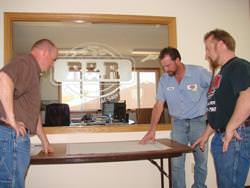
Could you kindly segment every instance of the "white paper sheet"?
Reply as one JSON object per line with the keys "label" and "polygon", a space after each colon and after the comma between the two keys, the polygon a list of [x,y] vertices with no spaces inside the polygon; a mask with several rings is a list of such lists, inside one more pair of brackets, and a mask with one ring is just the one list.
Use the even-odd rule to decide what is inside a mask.
{"label": "white paper sheet", "polygon": [[145,144],[146,145],[139,144],[138,141],[123,141],[121,142],[111,142],[85,143],[81,143],[71,144],[67,145],[67,154],[88,154],[107,153],[111,153],[130,152],[151,151],[164,150],[171,148],[158,142]]}

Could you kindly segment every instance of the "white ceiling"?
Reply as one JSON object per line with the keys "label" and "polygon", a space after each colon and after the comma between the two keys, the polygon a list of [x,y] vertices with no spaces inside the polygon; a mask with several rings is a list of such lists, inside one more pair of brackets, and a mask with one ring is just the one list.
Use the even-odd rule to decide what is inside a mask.
{"label": "white ceiling", "polygon": [[43,38],[47,38],[53,41],[59,48],[64,49],[70,49],[84,46],[88,43],[97,43],[108,47],[113,49],[117,52],[127,56],[132,56],[131,53],[134,49],[159,50],[168,45],[167,36],[167,25],[139,24],[121,24],[99,23],[97,24],[87,23],[59,22],[25,22],[19,21],[14,23],[13,28],[13,45],[14,53],[23,53],[28,52],[30,48],[35,41]]}

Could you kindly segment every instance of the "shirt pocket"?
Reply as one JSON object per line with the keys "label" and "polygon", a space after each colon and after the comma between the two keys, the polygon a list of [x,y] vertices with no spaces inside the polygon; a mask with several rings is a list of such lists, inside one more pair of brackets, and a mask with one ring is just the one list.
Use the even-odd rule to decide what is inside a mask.
{"label": "shirt pocket", "polygon": [[200,89],[199,85],[197,84],[187,84],[184,90],[184,92],[185,92],[187,96],[187,100],[189,100],[189,99],[193,102],[197,102],[199,101],[201,96]]}
{"label": "shirt pocket", "polygon": [[179,92],[174,90],[177,90],[173,87],[168,87],[165,92],[165,94],[167,101],[168,104],[175,104],[175,106],[177,102],[178,104],[179,98]]}

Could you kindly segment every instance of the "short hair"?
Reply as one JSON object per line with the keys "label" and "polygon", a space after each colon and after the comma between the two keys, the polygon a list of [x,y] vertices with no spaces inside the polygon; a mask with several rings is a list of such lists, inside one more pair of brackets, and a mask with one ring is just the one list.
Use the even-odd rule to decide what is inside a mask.
{"label": "short hair", "polygon": [[46,49],[52,50],[52,49],[57,47],[55,45],[51,40],[47,39],[41,39],[37,41],[36,41],[33,45],[31,49],[32,50],[35,48],[48,48]]}
{"label": "short hair", "polygon": [[215,40],[219,41],[223,41],[225,45],[226,45],[228,49],[234,52],[235,51],[236,43],[234,39],[227,31],[219,29],[215,29],[213,30],[212,30],[205,34],[204,39],[204,41],[208,39],[211,35]]}
{"label": "short hair", "polygon": [[176,48],[170,47],[165,47],[167,48],[162,49],[160,53],[159,58],[161,60],[167,55],[169,55],[170,56],[172,60],[176,60],[178,57],[181,61],[181,56],[179,52]]}

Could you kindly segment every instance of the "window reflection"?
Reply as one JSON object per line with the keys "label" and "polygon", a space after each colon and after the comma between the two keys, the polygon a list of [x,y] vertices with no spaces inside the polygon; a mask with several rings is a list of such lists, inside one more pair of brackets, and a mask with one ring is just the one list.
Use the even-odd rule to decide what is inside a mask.
{"label": "window reflection", "polygon": [[145,71],[141,70],[135,70],[137,71],[133,71],[133,76],[134,78],[132,83],[123,87],[121,86],[120,96],[122,100],[126,100],[127,106],[128,109],[145,108],[152,108],[155,102],[156,90],[157,75],[157,71],[153,70],[149,70]]}
{"label": "window reflection", "polygon": [[139,76],[140,90],[140,108],[152,108],[155,102],[156,92],[156,73],[154,72],[139,72]]}
{"label": "window reflection", "polygon": [[[75,78],[79,78],[80,82],[62,82],[61,92],[62,98],[62,102],[69,104],[71,111],[82,111],[97,110],[101,108],[101,104],[100,95],[102,93],[100,88],[102,88],[101,84],[104,84],[99,81],[99,73],[95,72],[86,72],[81,75],[80,72],[71,72],[67,75],[72,79]],[[119,96],[120,100],[126,100],[127,109],[146,108],[152,108],[155,102],[156,91],[156,87],[157,71],[153,70],[149,70],[145,71],[141,70],[137,70],[132,72],[133,80],[129,83],[120,82]],[[93,82],[94,79],[97,82]]]}
{"label": "window reflection", "polygon": [[[78,77],[80,81],[81,82],[62,82],[61,89],[62,103],[66,103],[69,104],[71,112],[72,111],[76,111],[93,110],[100,109],[100,104],[99,100],[100,94],[100,90],[99,73],[95,72],[86,72],[82,74],[79,72],[69,72],[68,76],[72,78]],[[93,80],[97,80],[94,83]]]}

